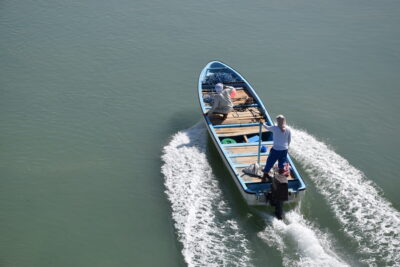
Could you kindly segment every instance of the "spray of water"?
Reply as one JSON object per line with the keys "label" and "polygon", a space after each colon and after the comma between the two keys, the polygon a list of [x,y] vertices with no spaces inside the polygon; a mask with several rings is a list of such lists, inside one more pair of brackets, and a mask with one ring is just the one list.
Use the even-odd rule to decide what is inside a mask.
{"label": "spray of water", "polygon": [[293,143],[291,146],[291,154],[302,163],[310,177],[315,184],[320,193],[326,198],[334,213],[340,222],[344,231],[359,243],[360,251],[365,255],[364,262],[370,265],[400,266],[400,214],[392,205],[381,196],[376,186],[370,181],[366,179],[363,173],[348,163],[349,162],[336,153],[325,144],[304,131],[292,128],[293,136]]}
{"label": "spray of water", "polygon": [[179,240],[183,246],[182,255],[189,266],[251,266],[250,257],[251,253],[248,242],[238,225],[229,208],[223,198],[218,183],[206,158],[206,130],[203,124],[199,123],[187,130],[179,132],[173,136],[169,144],[164,147],[162,159],[164,163],[162,167],[162,172],[165,178],[166,193],[171,203],[173,217]]}
{"label": "spray of water", "polygon": [[[200,123],[187,130],[179,132],[173,136],[169,144],[164,147],[162,172],[165,178],[166,193],[171,203],[172,209],[172,214],[179,239],[183,246],[182,254],[189,266],[250,266],[252,253],[249,242],[245,237],[223,198],[217,180],[214,176],[205,154],[207,133],[204,125]],[[263,232],[259,233],[259,237],[277,248],[282,252],[284,265],[305,266],[343,266],[347,265],[332,251],[328,237],[307,223],[298,212],[293,211],[287,214],[285,222],[277,220],[267,214],[263,214],[266,218],[268,226]]]}
{"label": "spray of water", "polygon": [[308,266],[312,267],[327,266],[333,267],[348,266],[333,250],[330,240],[327,235],[321,232],[301,216],[298,211],[291,211],[286,213],[284,222],[268,215],[264,215],[268,223],[268,225],[265,230],[259,233],[258,236],[267,243],[271,244],[281,252],[284,266]]}

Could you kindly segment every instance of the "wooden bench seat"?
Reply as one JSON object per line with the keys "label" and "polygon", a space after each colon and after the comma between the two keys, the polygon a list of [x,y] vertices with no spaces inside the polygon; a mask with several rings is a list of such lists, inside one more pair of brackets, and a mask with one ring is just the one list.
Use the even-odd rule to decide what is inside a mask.
{"label": "wooden bench seat", "polygon": [[240,117],[236,118],[228,115],[228,118],[224,120],[222,120],[222,115],[217,114],[213,114],[213,115],[211,118],[211,120],[212,124],[216,125],[235,124],[258,123],[261,118],[262,123],[266,121],[260,117]]}
{"label": "wooden bench seat", "polygon": [[[228,147],[224,147],[224,149],[227,153],[228,155],[231,154],[249,154],[254,153],[255,155],[258,151],[258,145],[253,145],[251,146],[246,146]],[[268,151],[269,152],[272,146],[272,144],[268,145],[264,145],[262,146],[266,146]]]}
{"label": "wooden bench seat", "polygon": [[[258,134],[259,132],[259,126],[251,126],[249,127],[235,127],[223,128],[219,128],[215,129],[216,133],[221,137],[232,136],[238,136],[243,135]],[[267,131],[264,126],[263,128],[262,126],[262,132],[266,132]]]}
{"label": "wooden bench seat", "polygon": [[[244,156],[231,158],[231,161],[235,164],[249,164],[249,165],[257,162],[257,155],[253,155],[255,156]],[[265,163],[268,156],[264,155],[260,157],[262,158],[261,159],[260,162]]]}
{"label": "wooden bench seat", "polygon": [[248,108],[242,111],[233,111],[229,113],[227,118],[224,120],[222,120],[223,115],[221,114],[213,114],[210,118],[211,122],[215,125],[235,124],[254,123],[256,123],[260,121],[265,122],[260,112],[257,108]]}

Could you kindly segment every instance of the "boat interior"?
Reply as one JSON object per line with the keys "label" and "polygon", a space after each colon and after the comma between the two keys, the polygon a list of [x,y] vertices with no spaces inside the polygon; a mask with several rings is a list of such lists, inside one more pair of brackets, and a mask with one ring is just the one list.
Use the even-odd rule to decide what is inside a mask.
{"label": "boat interior", "polygon": [[[209,118],[217,137],[221,143],[221,147],[235,171],[238,177],[250,188],[252,184],[256,185],[261,183],[261,177],[249,175],[242,172],[245,168],[258,161],[259,138],[260,128],[260,122],[264,123],[268,120],[254,97],[248,89],[246,83],[242,81],[229,82],[223,84],[236,88],[236,95],[232,98],[234,106],[233,111],[229,113],[227,118],[223,120],[223,114],[212,114]],[[272,134],[262,127],[262,131],[261,144],[264,148],[260,154],[260,166],[264,167],[272,145]],[[212,99],[212,95],[215,94],[214,85],[203,81],[202,86],[203,103],[205,108],[205,112],[211,108],[211,104],[206,100]],[[295,176],[292,170],[287,180],[295,180]]]}

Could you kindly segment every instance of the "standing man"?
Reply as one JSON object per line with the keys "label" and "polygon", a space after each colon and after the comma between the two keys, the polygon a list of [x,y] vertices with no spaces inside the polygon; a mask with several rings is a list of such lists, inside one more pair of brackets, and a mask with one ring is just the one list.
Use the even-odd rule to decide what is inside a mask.
{"label": "standing man", "polygon": [[270,151],[264,170],[263,169],[264,174],[261,181],[265,182],[267,178],[270,179],[269,172],[277,160],[278,161],[279,173],[284,173],[284,165],[286,161],[287,157],[288,150],[291,140],[291,133],[290,129],[286,125],[286,118],[282,115],[276,116],[277,126],[269,126],[265,124],[264,125],[269,132],[270,130],[273,134],[273,146]]}

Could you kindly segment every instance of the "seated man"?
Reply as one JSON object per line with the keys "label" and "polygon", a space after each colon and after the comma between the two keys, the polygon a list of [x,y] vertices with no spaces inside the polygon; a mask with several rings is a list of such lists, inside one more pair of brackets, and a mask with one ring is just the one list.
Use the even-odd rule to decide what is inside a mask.
{"label": "seated man", "polygon": [[213,113],[216,113],[223,114],[223,119],[224,121],[227,117],[229,112],[231,112],[233,108],[233,103],[230,96],[232,92],[232,91],[237,90],[233,87],[229,86],[225,86],[221,83],[219,83],[215,85],[215,90],[217,94],[213,96],[213,103],[212,108],[205,114],[209,117],[211,117]]}

